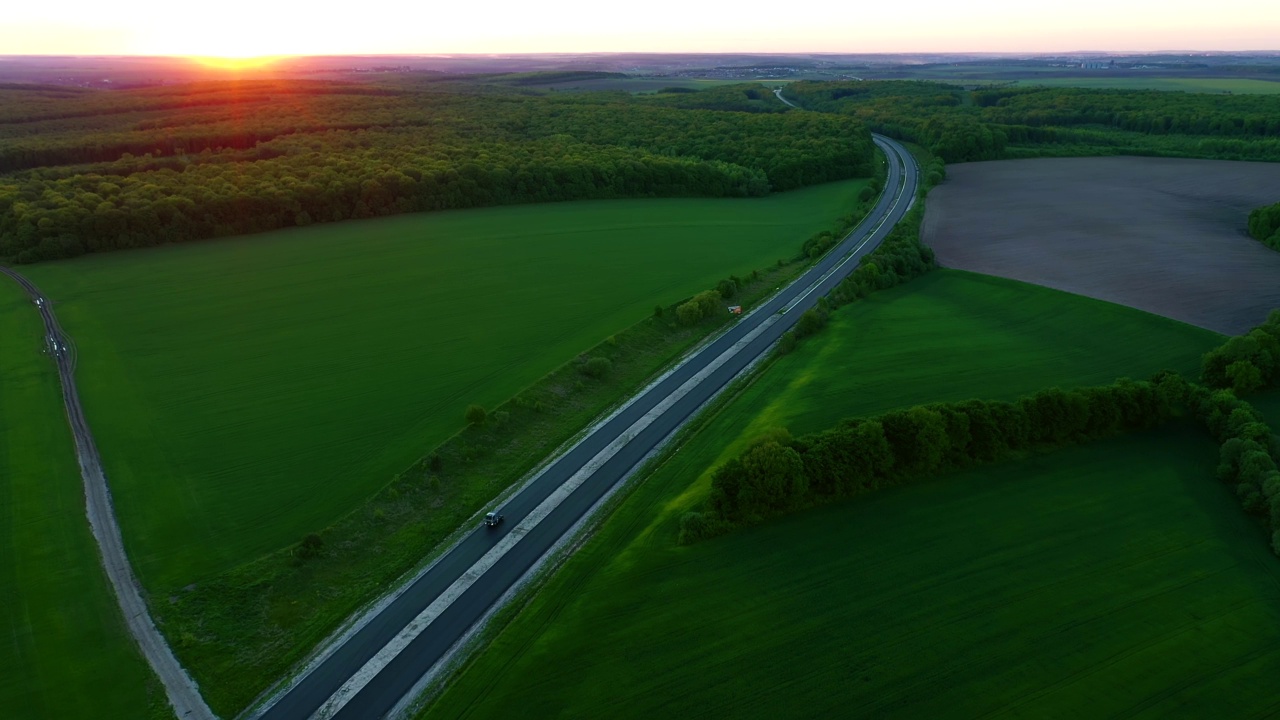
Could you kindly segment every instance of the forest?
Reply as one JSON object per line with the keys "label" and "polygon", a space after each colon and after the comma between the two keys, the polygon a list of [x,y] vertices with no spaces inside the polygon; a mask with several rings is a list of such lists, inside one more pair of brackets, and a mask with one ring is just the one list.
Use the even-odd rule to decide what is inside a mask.
{"label": "forest", "polygon": [[0,89],[0,258],[26,262],[396,213],[576,199],[685,196],[746,197],[874,173],[873,147],[867,127],[853,118],[821,113],[770,112],[769,102],[786,108],[757,86],[719,89],[696,101],[682,95],[637,97],[621,93],[559,95],[447,82],[411,89],[284,81],[244,83],[210,83],[139,90],[90,92],[8,86]]}
{"label": "forest", "polygon": [[[759,82],[702,89],[668,88],[654,94],[544,92],[530,87],[546,76],[434,77],[366,85],[317,81],[226,81],[112,91],[43,86],[0,85],[0,258],[23,262],[408,212],[578,199],[687,196],[746,197],[874,173],[871,130],[916,143],[944,162],[1047,156],[1144,155],[1280,161],[1280,95],[1207,95],[1159,91],[992,87],[974,89],[923,81],[795,82],[786,86],[786,97],[810,112],[791,110]],[[1264,208],[1254,213],[1253,234],[1275,246],[1279,212]],[[941,164],[925,168],[927,182],[941,179]]]}
{"label": "forest", "polygon": [[1137,155],[1280,161],[1280,95],[1214,95],[1164,91],[1002,87],[967,90],[957,85],[915,81],[887,81],[879,82],[799,82],[788,85],[785,96],[803,108],[857,117],[877,132],[922,144],[948,163],[1026,157],[1104,155]]}

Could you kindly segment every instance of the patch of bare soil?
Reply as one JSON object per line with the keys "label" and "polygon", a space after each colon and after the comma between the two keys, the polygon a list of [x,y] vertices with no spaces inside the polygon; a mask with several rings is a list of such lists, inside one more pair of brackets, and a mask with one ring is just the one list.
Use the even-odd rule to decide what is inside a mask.
{"label": "patch of bare soil", "polygon": [[921,239],[933,248],[941,265],[1021,280],[1129,306],[1228,334],[1238,334],[1263,321],[1270,310],[1280,307],[1280,254],[1247,236],[1248,211],[1280,200],[1280,164],[1158,158],[1114,157],[1015,160],[948,165],[948,180],[931,191]]}

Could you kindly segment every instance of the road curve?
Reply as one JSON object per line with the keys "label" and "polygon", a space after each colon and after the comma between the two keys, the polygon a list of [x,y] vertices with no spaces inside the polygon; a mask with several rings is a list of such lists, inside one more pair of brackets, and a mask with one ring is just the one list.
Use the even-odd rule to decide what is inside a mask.
{"label": "road curve", "polygon": [[898,143],[879,135],[873,137],[890,162],[886,190],[872,212],[835,248],[806,273],[715,340],[708,343],[555,460],[501,507],[507,521],[496,529],[478,528],[460,541],[393,600],[298,678],[257,716],[263,720],[300,720],[314,717],[383,718],[448,652],[595,504],[701,407],[770,347],[806,311],[856,267],[859,259],[874,250],[909,209],[917,190],[917,168],[911,155]]}
{"label": "road curve", "polygon": [[23,287],[36,305],[44,322],[46,334],[45,344],[58,369],[66,414],[72,430],[85,491],[87,516],[101,555],[103,565],[128,628],[147,661],[164,686],[171,705],[179,718],[195,720],[212,720],[216,717],[204,702],[195,683],[180,665],[150,616],[125,552],[109,489],[98,452],[81,406],[74,378],[75,354],[67,336],[62,330],[48,300],[33,283],[12,269],[0,265],[0,272],[10,277]]}

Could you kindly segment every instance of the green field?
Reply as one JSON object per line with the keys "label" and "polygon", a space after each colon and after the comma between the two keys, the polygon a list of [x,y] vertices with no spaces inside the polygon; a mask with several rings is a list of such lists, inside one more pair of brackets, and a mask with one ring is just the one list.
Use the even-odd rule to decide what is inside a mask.
{"label": "green field", "polygon": [[1255,396],[1250,396],[1245,399],[1259,409],[1266,417],[1269,423],[1275,431],[1280,432],[1280,390],[1274,390]]}
{"label": "green field", "polygon": [[64,415],[56,370],[43,351],[43,327],[36,311],[20,288],[8,278],[0,278],[0,627],[5,641],[0,647],[0,716],[7,718],[138,718],[166,705],[162,692],[127,634],[101,566],[84,511],[84,495],[69,428]]}
{"label": "green field", "polygon": [[[782,424],[798,434],[826,427],[840,418],[928,402],[978,397],[1010,398],[1046,387],[1109,383],[1119,376],[1144,377],[1164,367],[1195,373],[1201,353],[1221,342],[1220,335],[1145,313],[1036,286],[959,271],[942,270],[838,310],[827,329],[769,367],[652,474],[426,715],[494,717],[520,697],[530,716],[782,715],[827,712],[928,717],[959,703],[968,717],[1015,702],[1027,702],[1023,715],[1041,715],[1076,692],[1107,692],[1122,702],[1124,684],[1111,682],[1105,663],[1116,654],[1132,675],[1165,651],[1182,654],[1175,635],[1189,617],[1221,617],[1210,605],[1224,597],[1253,613],[1224,616],[1235,631],[1210,627],[1192,639],[1209,644],[1255,638],[1232,623],[1271,623],[1280,605],[1264,595],[1279,577],[1261,530],[1246,523],[1235,498],[1212,482],[1215,448],[1196,433],[1122,440],[981,470],[806,513],[690,547],[674,546],[677,518],[706,494],[708,470],[762,430]],[[1188,680],[1189,664],[1175,656],[1144,681],[1159,689]],[[1217,579],[1180,589],[1159,574],[1180,565],[1197,578],[1221,569]],[[1031,665],[1021,654],[1056,642],[1060,650]],[[1070,675],[1053,691],[1044,677]],[[1269,634],[1240,657],[1273,641]],[[1055,605],[1065,587],[1078,593]]]}
{"label": "green field", "polygon": [[31,266],[29,276],[54,300],[60,317],[79,348],[79,376],[84,405],[104,457],[129,551],[144,583],[155,593],[179,588],[290,543],[352,509],[422,454],[460,428],[469,402],[492,407],[581,351],[665,305],[705,288],[731,273],[743,274],[797,253],[802,241],[855,207],[861,180],[746,200],[640,200],[563,203],[401,216]]}
{"label": "green field", "polygon": [[1113,77],[1075,77],[1037,78],[1018,81],[1022,86],[1075,87],[1097,89],[1117,89],[1132,90],[1147,89],[1167,91],[1181,91],[1199,93],[1266,94],[1280,94],[1280,82],[1264,80],[1241,78]]}
{"label": "green field", "polygon": [[1280,568],[1261,530],[1243,516],[1234,497],[1212,479],[1215,446],[1196,430],[1124,438],[955,475],[804,513],[690,547],[672,546],[668,525],[645,537],[633,503],[652,513],[662,505],[647,485],[524,614],[426,713],[426,717],[508,717],[515,706],[526,717],[1055,717],[1256,717],[1275,712],[1276,695],[1266,679],[1280,671]]}
{"label": "green field", "polygon": [[1010,399],[1055,385],[1063,387],[1109,384],[1119,376],[1145,378],[1166,367],[1196,377],[1202,354],[1223,342],[1220,334],[1121,306],[1009,280],[964,271],[939,269],[913,282],[848,305],[833,316],[828,330],[761,376],[735,400],[734,407],[703,432],[715,454],[685,454],[677,461],[698,474],[740,452],[745,443],[772,427],[783,426],[796,435],[824,429],[844,417],[873,414],[923,403],[957,401],[971,398]]}

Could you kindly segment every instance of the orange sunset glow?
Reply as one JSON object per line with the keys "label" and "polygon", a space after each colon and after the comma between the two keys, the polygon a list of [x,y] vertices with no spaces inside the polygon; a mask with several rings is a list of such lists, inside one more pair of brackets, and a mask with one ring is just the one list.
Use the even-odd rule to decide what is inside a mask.
{"label": "orange sunset glow", "polygon": [[730,11],[723,5],[655,0],[639,9],[575,0],[550,0],[544,3],[372,3],[300,6],[231,0],[197,11],[154,0],[135,0],[110,4],[73,0],[62,4],[28,3],[7,7],[0,28],[0,53],[160,55],[229,58],[228,67],[246,67],[239,59],[293,55],[646,51],[653,52],[906,52],[1128,50],[1267,50],[1280,44],[1280,16],[1271,0],[1225,0],[1213,4],[1151,0],[1130,0],[1098,7],[999,0],[959,3],[924,0],[906,13],[894,3],[832,5],[799,14],[760,2],[740,3]]}
{"label": "orange sunset glow", "polygon": [[234,55],[220,56],[201,55],[203,56],[188,56],[189,59],[202,66],[214,69],[233,71],[254,70],[266,68],[288,56],[273,55],[265,56],[238,56]]}

